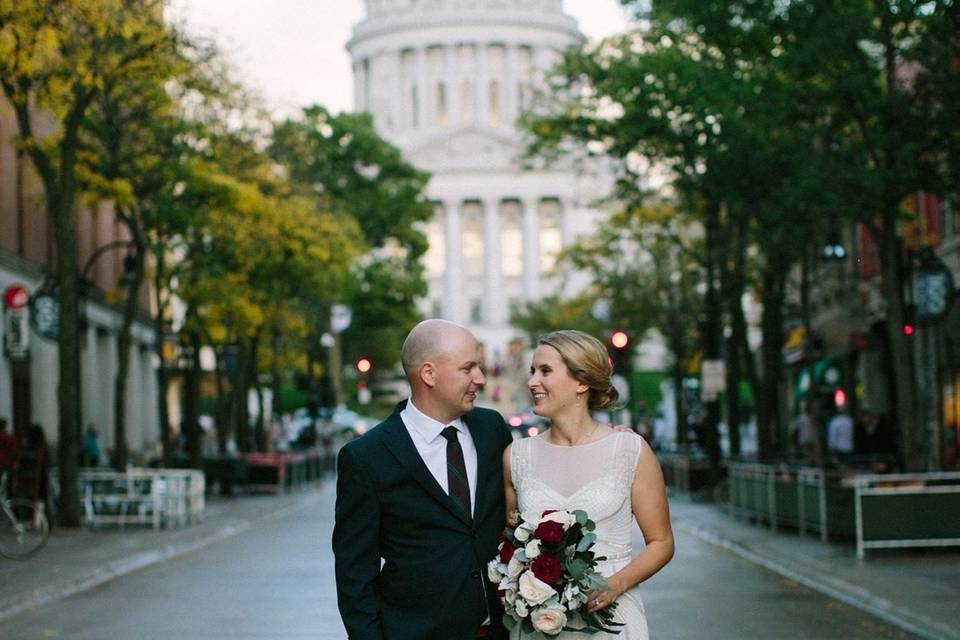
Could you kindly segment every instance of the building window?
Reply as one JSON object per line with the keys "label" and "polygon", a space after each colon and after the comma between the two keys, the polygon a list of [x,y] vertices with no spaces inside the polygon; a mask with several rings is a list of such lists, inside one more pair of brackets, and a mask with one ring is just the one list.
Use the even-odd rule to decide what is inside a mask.
{"label": "building window", "polygon": [[489,90],[489,98],[488,117],[490,124],[495,125],[499,123],[500,115],[500,109],[499,84],[496,80],[490,81]]}
{"label": "building window", "polygon": [[482,322],[482,303],[480,299],[475,298],[470,300],[470,323],[478,324]]}
{"label": "building window", "polygon": [[518,202],[504,202],[500,210],[501,232],[500,244],[501,248],[501,269],[504,277],[521,277],[523,270],[523,248],[522,213]]}
{"label": "building window", "polygon": [[443,274],[445,270],[444,258],[445,254],[445,237],[443,221],[444,217],[444,207],[438,202],[434,206],[434,216],[422,226],[421,230],[427,238],[428,248],[423,257],[425,272],[426,277],[437,277]]}
{"label": "building window", "polygon": [[472,122],[474,119],[474,99],[472,82],[469,80],[465,80],[461,83],[460,90],[460,101],[462,112],[462,120],[465,122]]}
{"label": "building window", "polygon": [[562,248],[562,238],[560,224],[560,206],[557,200],[546,200],[541,202],[539,207],[540,231],[540,245],[541,273],[547,273],[552,272],[556,264],[557,255]]}
{"label": "building window", "polygon": [[462,210],[462,222],[463,226],[462,249],[463,273],[467,278],[476,279],[482,278],[484,274],[484,256],[483,229],[482,225],[483,215],[482,207],[478,202],[464,203]]}
{"label": "building window", "polygon": [[366,111],[371,111],[371,92],[370,62],[369,58],[365,58],[362,62],[362,78],[363,94],[361,100],[361,108]]}
{"label": "building window", "polygon": [[447,107],[446,88],[444,83],[441,82],[437,84],[436,91],[436,124],[439,126],[446,126],[448,120]]}
{"label": "building window", "polygon": [[414,129],[420,126],[419,110],[418,91],[416,84],[411,86],[411,124]]}

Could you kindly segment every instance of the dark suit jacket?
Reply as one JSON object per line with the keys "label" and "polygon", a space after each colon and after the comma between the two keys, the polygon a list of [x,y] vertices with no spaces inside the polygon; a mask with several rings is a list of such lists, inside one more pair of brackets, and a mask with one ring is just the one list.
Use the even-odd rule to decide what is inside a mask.
{"label": "dark suit jacket", "polygon": [[333,540],[339,609],[350,639],[361,640],[456,640],[473,638],[489,613],[494,637],[506,637],[496,599],[496,588],[487,582],[486,563],[494,557],[505,520],[502,478],[502,452],[512,439],[502,417],[494,411],[476,408],[463,416],[477,450],[477,484],[473,518],[468,515],[445,493],[424,464],[400,416],[399,410],[364,436],[345,445],[339,453],[336,516]]}

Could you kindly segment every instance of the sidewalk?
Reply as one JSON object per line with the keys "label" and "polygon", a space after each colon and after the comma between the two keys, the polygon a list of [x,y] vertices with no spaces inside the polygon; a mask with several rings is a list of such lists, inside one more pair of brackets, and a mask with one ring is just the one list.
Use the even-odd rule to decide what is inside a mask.
{"label": "sidewalk", "polygon": [[764,526],[728,515],[721,506],[693,502],[683,496],[672,495],[670,499],[672,520],[675,528],[810,588],[860,609],[923,638],[960,640],[960,548],[878,550],[868,552],[865,560],[858,562],[853,542],[822,542],[817,535],[800,536],[796,531],[780,529],[775,532]]}
{"label": "sidewalk", "polygon": [[[233,497],[208,496],[204,521],[179,528],[155,530],[140,527],[67,530],[54,529],[45,547],[34,557],[19,562],[0,557],[0,620],[33,608],[98,586],[118,577],[182,554],[188,553],[247,530],[257,522],[303,509],[317,502],[321,498],[314,484],[304,490],[282,495],[241,495]],[[333,483],[329,477],[322,482]]]}

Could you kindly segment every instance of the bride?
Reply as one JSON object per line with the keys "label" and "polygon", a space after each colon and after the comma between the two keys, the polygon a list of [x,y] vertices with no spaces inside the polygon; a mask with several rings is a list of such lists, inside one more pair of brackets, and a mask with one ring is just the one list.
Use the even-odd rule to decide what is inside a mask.
{"label": "bride", "polygon": [[[600,633],[593,637],[626,640],[645,640],[649,638],[644,608],[636,586],[660,570],[674,555],[674,543],[662,473],[655,455],[639,435],[614,429],[593,419],[589,411],[609,408],[619,397],[611,382],[611,372],[606,347],[598,340],[580,331],[562,330],[542,337],[534,354],[528,386],[534,401],[534,412],[550,419],[551,428],[539,436],[515,441],[505,450],[503,459],[506,512],[539,513],[548,509],[584,510],[596,524],[597,541],[593,551],[607,559],[597,567],[607,580],[608,590],[589,593],[588,607],[593,612],[617,603],[614,620],[624,624],[617,636]],[[643,549],[634,556],[631,539],[634,519],[639,526],[645,542]],[[571,640],[584,637],[580,633],[562,632],[558,638]],[[516,626],[511,637],[519,638],[520,628]]]}

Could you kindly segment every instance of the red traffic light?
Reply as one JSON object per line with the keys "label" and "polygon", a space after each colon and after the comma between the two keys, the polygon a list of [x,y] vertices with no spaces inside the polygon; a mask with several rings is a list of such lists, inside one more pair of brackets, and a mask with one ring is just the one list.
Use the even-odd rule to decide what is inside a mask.
{"label": "red traffic light", "polygon": [[626,332],[618,330],[611,335],[611,342],[612,346],[618,349],[622,349],[626,347],[629,342],[629,338]]}
{"label": "red traffic light", "polygon": [[915,331],[914,325],[910,324],[906,324],[904,325],[903,326],[903,331],[904,335],[908,336],[912,335]]}
{"label": "red traffic light", "polygon": [[370,372],[372,368],[372,362],[367,358],[361,358],[356,361],[355,366],[358,372],[362,374],[366,374]]}

